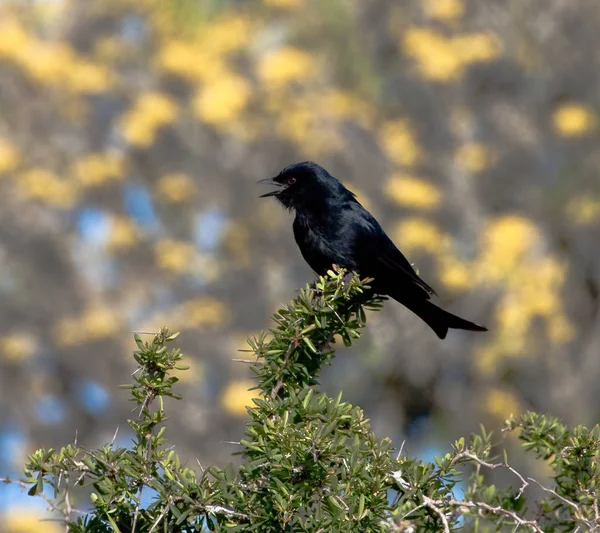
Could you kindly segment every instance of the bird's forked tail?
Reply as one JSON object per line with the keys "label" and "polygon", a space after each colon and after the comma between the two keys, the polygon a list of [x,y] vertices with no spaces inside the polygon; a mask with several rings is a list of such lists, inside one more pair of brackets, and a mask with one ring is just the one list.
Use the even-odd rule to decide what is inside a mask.
{"label": "bird's forked tail", "polygon": [[427,300],[419,300],[421,301],[400,302],[412,311],[431,327],[440,339],[444,339],[447,335],[448,329],[459,329],[473,331],[489,331],[486,327],[480,325],[462,318],[446,311]]}

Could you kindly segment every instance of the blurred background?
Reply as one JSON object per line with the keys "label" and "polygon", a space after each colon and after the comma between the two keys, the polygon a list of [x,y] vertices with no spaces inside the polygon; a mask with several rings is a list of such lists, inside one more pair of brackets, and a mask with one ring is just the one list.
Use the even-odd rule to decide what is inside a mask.
{"label": "blurred background", "polygon": [[[108,442],[119,426],[118,443],[127,446],[128,393],[116,386],[131,379],[134,330],[155,331],[163,325],[183,332],[179,342],[192,369],[181,374],[183,401],[172,404],[168,437],[183,457],[225,465],[236,448],[223,442],[241,438],[253,384],[248,366],[233,362],[248,336],[270,326],[269,315],[313,277],[293,242],[290,216],[271,199],[257,199],[265,190],[254,183],[295,161],[317,160],[356,193],[440,296],[439,305],[491,328],[487,334],[452,331],[444,342],[398,303],[388,302],[383,313],[371,314],[364,337],[350,350],[342,348],[322,379],[322,389],[363,407],[376,432],[424,459],[446,450],[453,438],[485,426],[498,429],[508,415],[532,409],[556,415],[569,423],[596,424],[600,413],[600,161],[598,112],[600,108],[600,7],[584,0],[368,0],[0,0],[0,475],[20,476],[26,455],[38,447],[61,446],[76,439],[89,447]],[[45,507],[13,485],[0,485],[0,532],[15,533],[63,531],[55,522],[39,522]]]}

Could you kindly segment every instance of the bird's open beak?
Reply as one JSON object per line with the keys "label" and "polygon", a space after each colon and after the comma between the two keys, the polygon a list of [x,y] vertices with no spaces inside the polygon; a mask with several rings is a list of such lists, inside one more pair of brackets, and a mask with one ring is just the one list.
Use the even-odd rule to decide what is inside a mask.
{"label": "bird's open beak", "polygon": [[[282,184],[278,182],[273,178],[266,178],[268,179],[263,179],[258,181],[257,183],[260,184],[267,184],[276,186],[280,188],[282,187]],[[276,196],[279,192],[279,190],[276,190],[269,192],[259,196],[261,198],[265,197]]]}

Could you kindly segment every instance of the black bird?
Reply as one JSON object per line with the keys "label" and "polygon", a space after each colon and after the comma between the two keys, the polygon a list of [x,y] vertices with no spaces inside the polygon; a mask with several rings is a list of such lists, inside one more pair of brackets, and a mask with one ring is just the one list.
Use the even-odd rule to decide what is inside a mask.
{"label": "black bird", "polygon": [[445,338],[449,328],[476,331],[487,331],[487,328],[454,315],[434,305],[429,298],[436,292],[419,277],[409,262],[389,238],[375,219],[358,201],[353,193],[347,189],[321,166],[312,162],[302,162],[287,167],[276,176],[259,182],[275,185],[277,189],[262,195],[275,197],[288,209],[296,211],[293,227],[295,239],[305,260],[317,274],[324,275],[334,264],[374,280],[371,285],[374,293],[391,297],[408,308],[428,324],[441,339]]}

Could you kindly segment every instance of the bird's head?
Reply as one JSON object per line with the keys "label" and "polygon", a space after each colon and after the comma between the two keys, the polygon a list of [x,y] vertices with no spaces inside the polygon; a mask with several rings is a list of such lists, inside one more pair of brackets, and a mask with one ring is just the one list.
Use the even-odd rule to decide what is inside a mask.
{"label": "bird's head", "polygon": [[265,197],[272,196],[279,200],[286,208],[299,210],[309,205],[313,208],[324,202],[329,198],[345,196],[345,194],[351,194],[337,179],[332,176],[321,165],[308,161],[291,165],[282,170],[276,177],[261,180],[257,183],[265,183],[275,185],[276,189],[260,196]]}

